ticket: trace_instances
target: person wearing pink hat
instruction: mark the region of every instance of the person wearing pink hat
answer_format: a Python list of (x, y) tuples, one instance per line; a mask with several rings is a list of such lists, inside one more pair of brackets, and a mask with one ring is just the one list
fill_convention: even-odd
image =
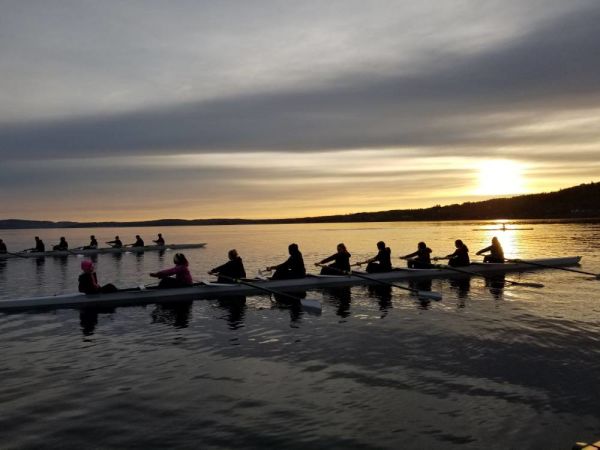
[(112, 284), (108, 284), (101, 286), (98, 284), (97, 275), (95, 271), (94, 264), (91, 260), (86, 259), (81, 262), (81, 266), (82, 272), (79, 276), (78, 280), (79, 284), (79, 291), (86, 294), (107, 293), (116, 292), (118, 289)]

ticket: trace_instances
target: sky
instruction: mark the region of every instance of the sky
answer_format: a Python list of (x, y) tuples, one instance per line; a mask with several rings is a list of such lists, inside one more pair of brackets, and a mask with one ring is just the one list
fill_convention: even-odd
[(600, 179), (600, 0), (379, 0), (282, 1), (117, 0), (0, 0), (0, 218), (55, 220), (139, 220), (165, 218), (257, 218), (298, 217), (433, 206), (534, 192), (546, 192)]

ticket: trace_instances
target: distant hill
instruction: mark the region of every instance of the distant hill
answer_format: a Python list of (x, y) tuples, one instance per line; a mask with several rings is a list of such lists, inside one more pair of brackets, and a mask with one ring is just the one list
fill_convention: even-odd
[(563, 189), (555, 192), (525, 195), (443, 206), (435, 206), (430, 208), (356, 213), (352, 214), (284, 219), (266, 219), (258, 220), (236, 219), (201, 219), (193, 220), (169, 219), (129, 222), (58, 222), (11, 219), (0, 220), (0, 229), (51, 228), (79, 228), (165, 226), (206, 225), (268, 224), (303, 223), (368, 222), (391, 221), (433, 221), (456, 220), (491, 220), (500, 218), (509, 219), (567, 219), (600, 218), (600, 182), (596, 182)]
[(43, 228), (63, 228), (74, 227), (78, 226), (78, 222), (71, 222), (63, 221), (59, 222), (45, 221), (25, 220), (17, 219), (6, 219), (4, 220), (0, 220), (0, 229), (20, 229)]

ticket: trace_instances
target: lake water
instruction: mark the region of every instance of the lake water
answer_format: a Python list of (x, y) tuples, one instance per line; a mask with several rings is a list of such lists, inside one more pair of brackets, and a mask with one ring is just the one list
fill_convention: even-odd
[[(441, 302), (423, 303), (401, 291), (363, 286), (310, 291), (307, 296), (323, 301), (323, 312), (319, 317), (272, 303), (268, 295), (250, 296), (244, 301), (203, 300), (171, 306), (152, 305), (81, 311), (74, 309), (0, 315), (0, 448), (277, 448), (536, 449), (569, 449), (575, 441), (600, 439), (600, 281), (565, 271), (545, 270), (506, 276), (510, 279), (545, 283), (545, 289), (491, 286), (477, 277), (469, 281), (433, 280), (432, 289), (444, 294)], [(290, 242), (299, 243), (309, 270), (316, 270), (311, 263), (333, 253), (338, 242), (345, 242), (355, 262), (376, 254), (375, 242), (384, 240), (396, 256), (414, 251), (418, 241), (425, 240), (438, 256), (452, 252), (454, 239), (462, 238), (474, 253), (496, 235), (503, 242), (507, 256), (522, 257), (582, 255), (582, 270), (600, 273), (600, 224), (535, 224), (532, 231), (473, 231), (477, 228), (494, 227), (491, 223), (445, 222), (435, 223), (304, 224), (298, 225), (42, 230), (0, 230), (0, 235), (13, 251), (33, 246), (33, 235), (40, 235), (48, 247), (64, 234), (72, 247), (85, 244), (91, 232), (104, 242), (118, 234), (127, 243), (138, 233), (148, 242), (160, 232), (172, 243), (207, 242), (207, 248), (184, 250), (196, 279), (208, 280), (208, 269), (225, 262), (227, 249), (237, 248), (251, 276), (261, 267), (285, 260)], [(80, 257), (0, 260), (0, 299), (76, 291)], [(97, 256), (99, 281), (125, 287), (154, 282), (148, 273), (171, 265), (173, 252)]]

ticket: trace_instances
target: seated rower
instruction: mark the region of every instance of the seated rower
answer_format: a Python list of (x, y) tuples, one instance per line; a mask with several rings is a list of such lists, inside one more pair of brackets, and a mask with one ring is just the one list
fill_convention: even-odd
[(137, 235), (135, 236), (136, 240), (133, 244), (130, 244), (131, 247), (143, 247), (146, 245), (140, 236), (141, 235)]
[(292, 279), (303, 278), (306, 276), (306, 272), (302, 254), (301, 253), (297, 244), (293, 243), (288, 246), (289, 258), (284, 262), (278, 265), (266, 267), (268, 271), (275, 270), (272, 279)]
[(484, 263), (504, 263), (505, 261), (503, 249), (497, 237), (493, 237), (491, 245), (478, 251), (475, 255), (481, 255), (490, 251), (489, 255), (484, 256)]
[(123, 246), (122, 242), (119, 237), (120, 236), (115, 236), (115, 239), (111, 241), (108, 241), (105, 243), (111, 245), (112, 248), (122, 248)]
[(238, 254), (237, 250), (233, 249), (228, 252), (229, 261), (223, 265), (213, 268), (207, 273), (210, 275), (218, 275), (217, 283), (232, 283), (231, 278), (236, 279), (241, 279), (246, 277), (246, 273), (243, 265), (242, 258)]
[(188, 268), (189, 263), (182, 253), (175, 253), (173, 260), (175, 265), (174, 267), (150, 274), (150, 276), (158, 278), (161, 280), (158, 286), (159, 289), (177, 288), (192, 286), (193, 282), (192, 277)]
[(41, 239), (37, 236), (35, 238), (35, 243), (36, 243), (34, 248), (30, 249), (30, 251), (35, 252), (45, 252), (45, 245)]
[(161, 233), (158, 233), (158, 236), (156, 240), (153, 240), (154, 243), (159, 246), (163, 246), (165, 245), (165, 241)]
[(53, 250), (58, 251), (64, 251), (68, 250), (69, 247), (65, 237), (60, 237), (60, 240), (58, 244), (53, 246)]
[(345, 244), (341, 243), (337, 245), (337, 253), (334, 254), (314, 264), (318, 266), (326, 263), (331, 261), (335, 261), (328, 266), (322, 267), (321, 271), (321, 275), (340, 275), (341, 272), (350, 272), (350, 260), (351, 254), (347, 250)]
[(94, 235), (91, 235), (90, 238), (90, 243), (88, 246), (84, 246), (83, 249), (96, 249), (98, 248), (98, 244), (97, 240)]
[(422, 269), (431, 268), (431, 256), (432, 250), (428, 248), (425, 242), (419, 242), (417, 251), (400, 257), (400, 259), (407, 259), (407, 267), (417, 269)]
[(7, 252), (7, 247), (3, 240), (1, 238), (0, 241), (0, 254), (6, 254)]
[(363, 264), (367, 263), (366, 271), (369, 273), (375, 273), (388, 272), (392, 270), (391, 259), (391, 251), (389, 247), (386, 247), (384, 241), (379, 241), (377, 244), (378, 252), (376, 256), (369, 259), (365, 261), (357, 263), (359, 266)]
[(107, 284), (103, 286), (98, 285), (97, 275), (94, 269), (94, 263), (90, 260), (83, 260), (81, 263), (82, 272), (79, 276), (78, 280), (79, 286), (78, 285), (79, 292), (87, 294), (107, 293), (116, 292), (118, 289), (112, 284)]
[(467, 246), (460, 239), (455, 241), (455, 245), (456, 249), (453, 253), (446, 256), (438, 259), (448, 259), (448, 265), (454, 267), (461, 267), (470, 265), (469, 250)]

